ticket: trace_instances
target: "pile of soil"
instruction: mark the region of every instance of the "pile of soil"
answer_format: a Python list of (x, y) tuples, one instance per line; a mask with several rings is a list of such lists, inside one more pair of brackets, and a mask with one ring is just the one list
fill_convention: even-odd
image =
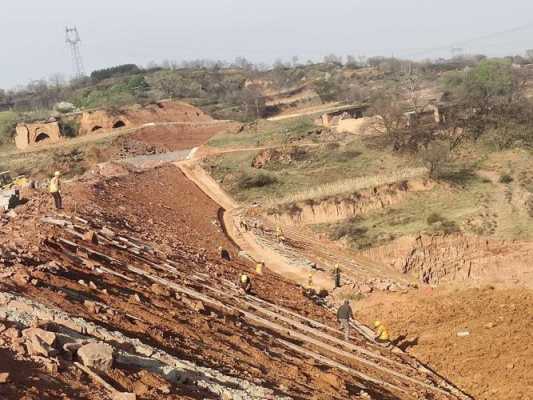
[(228, 129), (230, 129), (236, 124), (232, 123), (219, 123), (215, 124), (181, 125), (150, 126), (143, 128), (131, 135), (131, 138), (152, 146), (168, 151), (172, 151), (188, 149), (198, 146), (204, 143), (214, 135)]

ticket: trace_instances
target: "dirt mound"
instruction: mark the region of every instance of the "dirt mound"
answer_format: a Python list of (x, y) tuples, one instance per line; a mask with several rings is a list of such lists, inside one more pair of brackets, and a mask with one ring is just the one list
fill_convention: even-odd
[(314, 200), (313, 199), (287, 204), (268, 210), (269, 217), (277, 223), (281, 223), (285, 225), (296, 225), (330, 223), (341, 221), (360, 216), (375, 210), (380, 210), (400, 202), (410, 193), (430, 190), (435, 184), (428, 179), (419, 179), (384, 185), (370, 189), (360, 190), (353, 194)]
[[(530, 399), (533, 387), (533, 327), (531, 316), (533, 305), (533, 291), (524, 289), (494, 290), (488, 288), (451, 291), (424, 289), (406, 294), (376, 294), (358, 304), (358, 314), (369, 323), (378, 318), (390, 329), (393, 340), (400, 338), (399, 342), (418, 358), (430, 365), (463, 388), (477, 400)], [(468, 332), (468, 336), (459, 337), (458, 332)]]
[(188, 104), (180, 102), (168, 101), (165, 101), (154, 104), (150, 104), (145, 106), (136, 106), (124, 109), (116, 110), (103, 110), (89, 111), (82, 113), (80, 120), (80, 125), (79, 134), (84, 135), (89, 133), (125, 127), (133, 127), (140, 126), (147, 123), (170, 123), (174, 122), (191, 123), (203, 123), (212, 121), (211, 117), (198, 108)]
[(253, 168), (260, 169), (268, 167), (271, 163), (278, 163), (283, 165), (290, 164), (295, 161), (300, 161), (306, 158), (307, 153), (305, 149), (300, 147), (291, 147), (286, 149), (267, 149), (260, 152), (256, 155), (252, 161), (251, 165)]
[(131, 138), (152, 146), (163, 149), (167, 151), (173, 151), (193, 148), (204, 143), (216, 134), (228, 129), (231, 129), (236, 125), (232, 123), (221, 123), (219, 124), (178, 125), (154, 126), (144, 127), (130, 136)]

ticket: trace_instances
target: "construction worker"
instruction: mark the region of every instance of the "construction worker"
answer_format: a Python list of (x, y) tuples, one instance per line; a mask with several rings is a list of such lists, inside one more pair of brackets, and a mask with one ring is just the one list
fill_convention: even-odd
[(218, 249), (221, 259), (228, 261), (231, 261), (231, 258), (229, 252), (221, 246)]
[(333, 271), (334, 284), (334, 288), (338, 288), (341, 286), (340, 283), (340, 265), (338, 264), (336, 264)]
[(243, 274), (240, 275), (239, 283), (241, 288), (244, 292), (244, 293), (249, 294), (251, 291), (252, 286), (251, 284), (251, 280), (249, 276), (243, 273)]
[(265, 263), (263, 261), (259, 261), (261, 262), (256, 263), (256, 273), (260, 275), (262, 275), (265, 267)]
[(382, 323), (381, 321), (376, 320), (375, 322), (374, 320), (375, 334), (376, 334), (375, 339), (378, 343), (385, 344), (389, 345), (390, 341), (390, 337), (388, 332), (386, 328)]
[(308, 287), (310, 287), (310, 289), (313, 285), (313, 272), (311, 272), (313, 271), (309, 272), (308, 277)]
[(276, 237), (278, 241), (279, 242), (281, 243), (285, 241), (285, 236), (284, 238), (282, 227), (278, 225), (276, 228)]
[(345, 300), (343, 304), (339, 308), (337, 312), (337, 319), (341, 326), (341, 328), (344, 332), (345, 341), (348, 341), (349, 337), (350, 324), (350, 320), (353, 319), (353, 312), (348, 300)]
[(17, 187), (13, 192), (9, 198), (8, 203), (8, 210), (9, 210), (13, 209), (19, 205), (20, 201), (20, 191)]
[(54, 200), (55, 205), (56, 209), (63, 209), (61, 193), (61, 186), (60, 175), (61, 175), (59, 171), (56, 171), (53, 178), (51, 179), (49, 187), (49, 190)]

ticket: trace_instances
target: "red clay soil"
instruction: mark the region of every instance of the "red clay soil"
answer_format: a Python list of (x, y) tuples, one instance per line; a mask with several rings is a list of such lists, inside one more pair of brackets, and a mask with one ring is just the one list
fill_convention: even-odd
[[(257, 292), (266, 299), (277, 301), (285, 305), (289, 305), (306, 315), (310, 315), (310, 311), (303, 304), (308, 304), (300, 295), (301, 291), (296, 289), (294, 284), (277, 275), (271, 274), (267, 270), (263, 276), (254, 275), (254, 265), (238, 257), (239, 250), (227, 237), (223, 231), (220, 221), (222, 210), (193, 183), (187, 179), (179, 169), (173, 165), (169, 165), (96, 184), (89, 194), (84, 193), (85, 199), (77, 198), (82, 201), (88, 201), (101, 207), (107, 220), (126, 222), (128, 226), (141, 228), (137, 234), (145, 240), (154, 243), (169, 252), (184, 249), (205, 254), (218, 262), (217, 274), (221, 274), (232, 281), (236, 281), (240, 272), (244, 271), (253, 274)], [(218, 246), (228, 249), (232, 259), (231, 263), (218, 258)], [(320, 307), (313, 307), (313, 315), (320, 318), (332, 317)]]
[(235, 123), (219, 123), (221, 124), (187, 125), (173, 125), (145, 127), (134, 133), (130, 137), (146, 144), (172, 151), (188, 149), (199, 146), (209, 140), (212, 136), (225, 130), (230, 129), (235, 126)]
[[(424, 289), (406, 294), (375, 294), (357, 304), (357, 312), (369, 324), (378, 318), (389, 327), (393, 339), (406, 336), (402, 342), (409, 347), (409, 352), (441, 373), (479, 400), (533, 400), (533, 291), (525, 289), (497, 289), (488, 287), (481, 289), (455, 290), (438, 290)], [(459, 337), (457, 332), (469, 332), (469, 336)]]
[[(237, 318), (219, 315), (216, 310), (198, 311), (186, 305), (185, 299), (160, 294), (148, 280), (137, 277), (134, 282), (126, 282), (118, 276), (97, 273), (42, 243), (45, 238), (65, 237), (66, 233), (57, 228), (39, 224), (39, 218), (51, 204), (47, 196), (32, 193), (33, 200), (16, 211), (20, 215), (9, 222), (0, 233), (0, 241), (20, 249), (22, 263), (11, 266), (17, 271), (29, 271), (36, 284), (0, 283), (0, 290), (11, 290), (69, 313), (137, 338), (180, 358), (275, 389), (278, 394), (285, 393), (296, 398), (339, 399), (347, 398), (359, 392), (357, 380), (343, 372), (311, 363), (295, 354), (287, 358), (273, 337), (257, 335), (254, 328)], [(218, 207), (184, 178), (174, 165), (142, 173), (98, 183), (91, 187), (67, 187), (64, 194), (67, 213), (74, 213), (75, 208), (82, 216), (104, 221), (115, 230), (121, 229), (156, 245), (184, 269), (211, 274), (213, 287), (220, 287), (223, 278), (235, 281), (242, 270), (253, 276), (255, 292), (258, 296), (335, 326), (333, 316), (304, 297), (296, 286), (267, 272), (262, 276), (253, 275), (252, 266), (243, 261), (221, 262), (216, 248), (222, 243), (235, 257), (236, 251), (217, 224)], [(132, 391), (139, 377), (134, 373), (128, 375), (123, 369), (115, 368), (107, 378), (116, 389)], [(164, 397), (169, 399), (188, 398), (211, 398), (190, 384), (173, 389), (178, 395)], [(83, 398), (82, 393), (90, 388), (83, 379), (73, 377), (70, 383), (85, 388), (72, 396), (68, 385), (64, 385), (56, 397)], [(101, 251), (132, 266), (147, 269), (147, 265), (118, 251), (96, 247)], [(62, 266), (58, 271), (38, 271), (32, 265), (53, 259)], [(86, 299), (112, 306), (112, 313), (100, 312), (84, 305)], [(25, 392), (32, 386), (32, 380), (22, 380), (18, 386)], [(153, 391), (137, 398), (155, 400), (162, 397)], [(47, 382), (47, 375), (40, 366), (43, 375), (39, 379)], [(131, 301), (136, 294), (142, 302)], [(51, 373), (52, 379), (59, 379), (59, 374)]]

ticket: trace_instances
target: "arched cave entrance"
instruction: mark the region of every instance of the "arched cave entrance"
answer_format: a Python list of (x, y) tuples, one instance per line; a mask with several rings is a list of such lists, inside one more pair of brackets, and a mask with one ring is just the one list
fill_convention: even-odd
[(113, 129), (124, 127), (127, 125), (121, 120), (119, 120), (113, 124)]
[(37, 143), (44, 141), (48, 139), (50, 139), (49, 135), (43, 132), (37, 135), (35, 141)]
[(94, 126), (91, 130), (91, 132), (94, 132), (102, 129), (102, 127), (97, 125), (98, 126)]

